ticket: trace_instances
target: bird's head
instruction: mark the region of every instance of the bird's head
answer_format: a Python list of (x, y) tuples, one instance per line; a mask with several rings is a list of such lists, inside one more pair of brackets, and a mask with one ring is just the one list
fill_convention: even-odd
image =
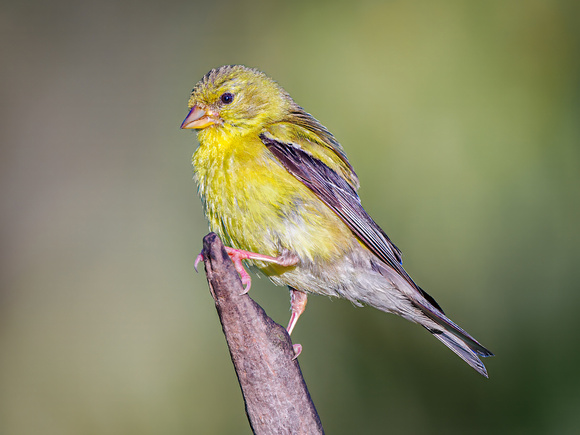
[(269, 124), (282, 120), (294, 103), (291, 98), (278, 84), (261, 72), (241, 65), (225, 66), (209, 71), (197, 84), (193, 90), (188, 103), (190, 111), (181, 126), (182, 129), (219, 130), (223, 133), (241, 135), (260, 129)]

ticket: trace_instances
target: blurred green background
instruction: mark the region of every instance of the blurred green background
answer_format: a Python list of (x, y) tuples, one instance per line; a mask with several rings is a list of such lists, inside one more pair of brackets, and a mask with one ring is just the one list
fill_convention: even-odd
[[(448, 315), (498, 355), (485, 361), (491, 378), (482, 378), (420, 327), (370, 308), (356, 308), (347, 302), (313, 296), (292, 338), (305, 347), (299, 363), (328, 434), (431, 433), (580, 433), (579, 317), (580, 290), (580, 9), (575, 1), (491, 1), (223, 2), (145, 1), (49, 2), (14, 0), (0, 6), (1, 114), (0, 425), (1, 434), (250, 434), (238, 385), (204, 276), (192, 270), (207, 228), (193, 182), (190, 158), (197, 144), (194, 133), (179, 130), (191, 88), (210, 68), (239, 62), (265, 71), (338, 137), (361, 179), (364, 206), (403, 251), (407, 270), (444, 308)], [(289, 319), (288, 291), (255, 278), (251, 294), (281, 325)]]

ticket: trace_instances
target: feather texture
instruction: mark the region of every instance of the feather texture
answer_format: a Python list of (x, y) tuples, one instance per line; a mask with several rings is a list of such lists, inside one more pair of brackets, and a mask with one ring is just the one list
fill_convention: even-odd
[(465, 331), (449, 319), (435, 300), (414, 282), (403, 268), (401, 252), (363, 208), (357, 192), (359, 181), (341, 145), (323, 125), (303, 109), (275, 82), (259, 71), (241, 66), (226, 66), (211, 71), (194, 87), (189, 103), (190, 113), (184, 122), (185, 128), (199, 128), (198, 137), (200, 144), (193, 157), (194, 175), (210, 226), (231, 247), (274, 257), (288, 254), (299, 261), (291, 266), (249, 260), (277, 285), (285, 285), (303, 292), (346, 298), (356, 304), (365, 304), (403, 317), (424, 327), (478, 372), (487, 377), (487, 372), (479, 357), (492, 356), (490, 352)]

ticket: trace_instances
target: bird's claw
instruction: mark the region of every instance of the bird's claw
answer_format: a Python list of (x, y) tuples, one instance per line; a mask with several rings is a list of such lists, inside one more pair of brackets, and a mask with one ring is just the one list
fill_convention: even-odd
[(240, 273), (241, 281), (244, 287), (244, 288), (243, 292), (239, 295), (244, 295), (248, 293), (251, 287), (251, 278), (249, 274), (244, 270), (246, 269), (242, 269), (243, 273), (238, 271)]
[(293, 356), (292, 361), (296, 359), (301, 354), (302, 350), (302, 345), (300, 344), (293, 344), (294, 358)]
[(234, 264), (235, 269), (239, 273), (241, 281), (244, 287), (243, 292), (239, 295), (244, 295), (248, 293), (251, 287), (251, 277), (245, 269), (241, 258), (234, 256), (230, 254), (230, 256)]
[(198, 267), (199, 262), (204, 260), (203, 253), (200, 253), (196, 258), (194, 265), (194, 269), (197, 273), (198, 271), (197, 265)]

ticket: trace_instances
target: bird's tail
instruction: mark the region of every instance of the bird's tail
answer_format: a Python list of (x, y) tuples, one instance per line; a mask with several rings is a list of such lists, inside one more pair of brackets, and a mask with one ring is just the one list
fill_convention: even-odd
[(438, 339), (469, 365), (479, 373), (487, 378), (488, 376), (486, 368), (479, 357), (489, 357), (495, 355), (487, 349), (468, 333), (448, 318), (439, 307), (435, 308), (432, 303), (416, 303), (416, 305), (423, 313), (427, 317), (436, 323), (440, 327), (435, 329), (426, 325), (418, 321)]
[[(493, 356), (493, 354), (478, 343), (478, 348), (475, 349), (453, 333), (446, 330), (441, 331), (437, 330), (437, 331), (430, 330), (437, 339), (438, 339), (463, 360), (480, 374), (488, 378), (488, 374), (486, 369), (479, 357), (484, 357)], [(483, 353), (480, 349), (484, 349)]]
[[(375, 264), (376, 269), (386, 278), (391, 285), (387, 291), (381, 292), (369, 292), (359, 299), (362, 302), (368, 304), (384, 311), (395, 313), (424, 327), (452, 351), (483, 376), (488, 377), (487, 370), (479, 357), (493, 357), (493, 353), (484, 347), (468, 333), (448, 318), (434, 299), (426, 292), (414, 283), (408, 275), (403, 276), (392, 268), (381, 264)], [(406, 309), (396, 305), (400, 300), (395, 299), (392, 295), (399, 295), (406, 299), (414, 309)]]

